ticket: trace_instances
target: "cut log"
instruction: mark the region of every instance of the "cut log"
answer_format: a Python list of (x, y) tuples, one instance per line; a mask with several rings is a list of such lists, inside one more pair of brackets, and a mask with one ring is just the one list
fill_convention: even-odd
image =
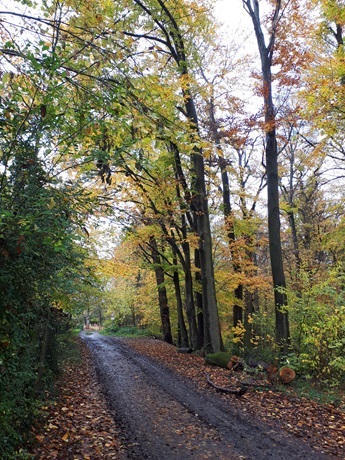
[(286, 384), (291, 382), (295, 379), (296, 375), (294, 370), (288, 367), (284, 367), (280, 369), (279, 374), (280, 379), (283, 384)]
[(267, 372), (267, 378), (269, 382), (273, 384), (276, 383), (277, 379), (278, 371), (278, 367), (272, 364), (270, 364), (267, 369), (266, 374)]
[(207, 381), (210, 385), (218, 391), (225, 393), (237, 395), (235, 396), (241, 396), (246, 393), (247, 389), (246, 387), (242, 386), (238, 389), (232, 388), (226, 388), (220, 387), (213, 383), (210, 378), (208, 374), (206, 372)]
[(242, 371), (244, 370), (244, 366), (242, 360), (237, 356), (233, 355), (230, 359), (228, 363), (227, 368), (231, 370)]
[(177, 352), (180, 353), (189, 354), (193, 352), (193, 349), (191, 348), (177, 348)]
[(260, 360), (258, 361), (252, 360), (254, 359), (249, 359), (247, 362), (248, 366), (252, 368), (262, 370), (266, 372), (267, 372), (268, 367), (270, 366), (269, 364), (265, 362)]

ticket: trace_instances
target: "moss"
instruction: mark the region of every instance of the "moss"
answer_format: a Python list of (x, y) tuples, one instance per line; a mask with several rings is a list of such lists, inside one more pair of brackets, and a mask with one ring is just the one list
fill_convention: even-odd
[(205, 357), (205, 362), (206, 364), (210, 364), (224, 368), (227, 368), (229, 362), (232, 356), (230, 353), (224, 352), (216, 352), (218, 353), (207, 354)]

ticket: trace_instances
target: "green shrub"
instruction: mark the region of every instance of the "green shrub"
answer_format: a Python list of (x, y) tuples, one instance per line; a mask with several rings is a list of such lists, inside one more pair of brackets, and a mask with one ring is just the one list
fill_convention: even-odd
[(106, 324), (102, 332), (103, 333), (107, 335), (112, 335), (124, 337), (129, 336), (152, 336), (154, 335), (150, 329), (144, 328), (136, 326), (125, 326), (123, 327), (116, 325), (111, 324), (109, 325)]

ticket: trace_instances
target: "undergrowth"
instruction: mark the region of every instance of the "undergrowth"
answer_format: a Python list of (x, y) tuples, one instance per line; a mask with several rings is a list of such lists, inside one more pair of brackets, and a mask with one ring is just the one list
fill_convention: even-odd
[(34, 460), (27, 450), (32, 441), (31, 429), (34, 423), (39, 423), (41, 416), (41, 408), (58, 396), (55, 383), (61, 369), (71, 362), (75, 363), (81, 360), (79, 349), (76, 339), (78, 331), (71, 330), (56, 335), (54, 342), (54, 348), (49, 350), (47, 357), (42, 389), (38, 392), (34, 389), (37, 376), (31, 364), (32, 360), (23, 360), (17, 363), (12, 359), (12, 367), (7, 377), (2, 375), (0, 379), (2, 391), (0, 397), (0, 460)]
[(150, 330), (145, 328), (141, 328), (136, 326), (124, 326), (124, 327), (113, 325), (111, 325), (106, 327), (100, 332), (104, 335), (111, 335), (121, 337), (152, 337), (156, 335)]

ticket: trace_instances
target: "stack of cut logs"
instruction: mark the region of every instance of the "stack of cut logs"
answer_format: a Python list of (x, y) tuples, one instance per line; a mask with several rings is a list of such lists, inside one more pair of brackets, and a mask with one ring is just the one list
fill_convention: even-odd
[[(286, 384), (290, 383), (295, 379), (296, 375), (293, 369), (286, 366), (279, 369), (276, 365), (266, 363), (262, 361), (250, 361), (246, 364), (251, 368), (256, 369), (260, 369), (267, 374), (267, 378), (270, 383), (276, 383), (279, 379), (281, 383)], [(230, 359), (227, 366), (229, 370), (234, 370), (243, 371), (245, 367), (246, 363), (237, 356), (233, 355)]]
[[(207, 382), (218, 391), (233, 394), (241, 397), (251, 387), (261, 388), (269, 386), (277, 390), (275, 384), (280, 383), (287, 384), (291, 382), (295, 379), (296, 375), (294, 370), (286, 366), (279, 368), (274, 364), (269, 364), (262, 361), (255, 361), (251, 360), (245, 361), (239, 357), (225, 352), (219, 352), (205, 355), (205, 364), (219, 366), (230, 370), (232, 374), (232, 382), (236, 382), (229, 388), (224, 388), (217, 385), (211, 380), (210, 376), (206, 373)], [(233, 379), (235, 371), (241, 373), (239, 378)], [(264, 382), (258, 381), (257, 377), (264, 375)]]

